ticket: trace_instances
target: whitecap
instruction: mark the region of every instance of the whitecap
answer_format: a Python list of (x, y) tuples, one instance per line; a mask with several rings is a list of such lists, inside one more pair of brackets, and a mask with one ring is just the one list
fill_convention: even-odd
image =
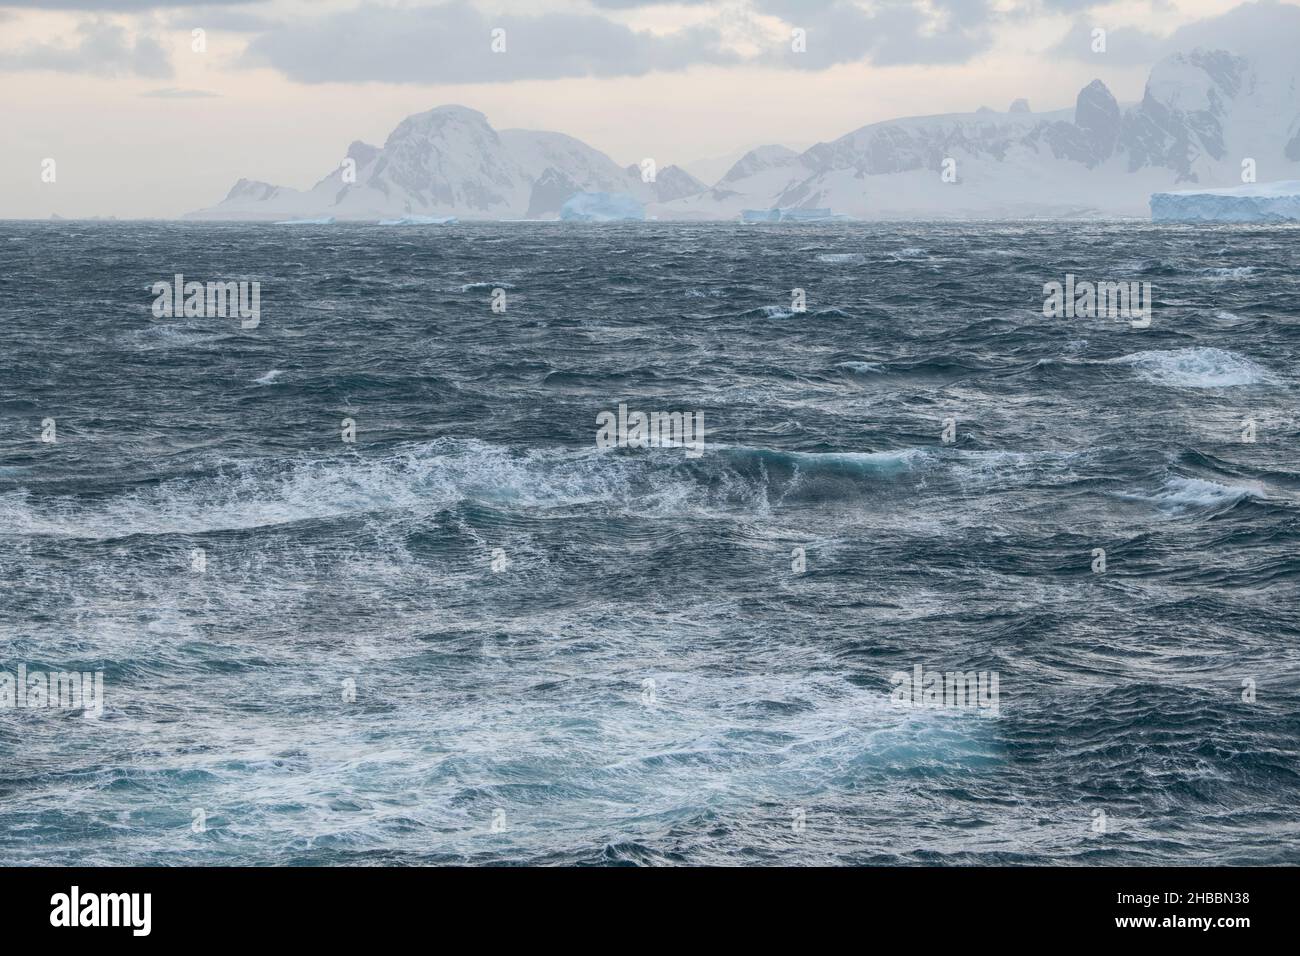
[(876, 374), (882, 372), (881, 366), (877, 364), (863, 361), (846, 361), (837, 363), (836, 367), (846, 370), (855, 374)]
[(1248, 485), (1227, 485), (1212, 481), (1175, 475), (1166, 479), (1160, 490), (1150, 495), (1140, 496), (1166, 509), (1206, 508), (1230, 505), (1248, 497), (1257, 497), (1260, 493), (1259, 487)]
[(1171, 350), (1144, 351), (1109, 360), (1106, 364), (1131, 365), (1146, 381), (1163, 386), (1194, 388), (1216, 388), (1275, 383), (1277, 379), (1269, 370), (1242, 355), (1213, 347), (1199, 347)]

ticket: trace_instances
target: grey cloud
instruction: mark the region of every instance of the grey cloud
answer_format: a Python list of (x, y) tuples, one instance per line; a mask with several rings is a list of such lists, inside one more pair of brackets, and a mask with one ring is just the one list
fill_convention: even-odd
[(1283, 59), (1294, 58), (1296, 37), (1300, 37), (1300, 7), (1264, 0), (1260, 2), (1244, 3), (1220, 15), (1185, 24), (1166, 38), (1130, 27), (1107, 29), (1107, 51), (1103, 55), (1091, 52), (1091, 32), (1094, 27), (1107, 28), (1103, 19), (1079, 19), (1052, 52), (1069, 58), (1123, 66), (1134, 65), (1148, 66), (1172, 52), (1197, 48), (1226, 49), (1237, 53), (1270, 55)]
[(198, 26), (208, 30), (223, 31), (239, 33), (258, 33), (270, 31), (282, 25), (282, 21), (236, 7), (218, 7), (204, 6), (190, 9), (170, 15), (167, 20), (168, 28), (187, 31)]
[(104, 21), (85, 21), (76, 28), (78, 42), (72, 46), (47, 43), (34, 43), (16, 50), (0, 51), (0, 72), (46, 70), (107, 76), (135, 75), (143, 77), (166, 78), (172, 76), (172, 68), (166, 53), (156, 40), (146, 35), (136, 35), (133, 40), (122, 26)]
[(58, 10), (109, 13), (135, 12), (168, 8), (193, 7), (207, 5), (222, 5), (233, 6), (264, 2), (264, 0), (0, 0), (0, 5), (12, 8), (38, 8), (44, 10)]
[[(1164, 43), (1162, 38), (1133, 27), (1122, 27), (1107, 29), (1104, 23), (1081, 19), (1075, 22), (1069, 33), (1050, 51), (1055, 55), (1071, 59), (1093, 62), (1099, 66), (1110, 65), (1116, 66), (1151, 65), (1159, 56)], [(1106, 29), (1106, 49), (1104, 53), (1093, 52), (1092, 32), (1096, 28)]]
[(992, 25), (997, 17), (986, 0), (935, 0), (927, 7), (939, 15), (935, 21), (913, 0), (886, 0), (868, 9), (851, 0), (758, 0), (757, 10), (778, 16), (791, 26), (806, 30), (806, 52), (796, 53), (787, 44), (779, 59), (788, 67), (817, 70), (838, 64), (868, 59), (875, 65), (931, 64), (963, 62), (992, 46)]
[(1025, 12), (1036, 12), (1040, 11), (1070, 13), (1076, 13), (1088, 9), (1108, 4), (1111, 0), (1040, 0), (1035, 4)]
[(170, 88), (162, 88), (141, 93), (140, 96), (148, 98), (173, 99), (217, 98), (220, 94), (198, 89)]
[[(530, 16), (486, 16), (465, 0), (440, 5), (396, 8), (371, 4), (273, 28), (254, 38), (245, 54), (245, 64), (271, 67), (300, 82), (466, 83), (593, 76), (634, 76), (704, 64), (756, 63), (814, 70), (865, 59), (881, 64), (962, 62), (988, 48), (992, 41), (990, 0), (933, 0), (922, 9), (917, 0), (883, 0), (868, 10), (852, 0), (754, 0), (753, 11), (774, 15), (808, 32), (807, 53), (794, 54), (785, 40), (768, 54), (746, 59), (722, 49), (718, 28), (701, 24), (667, 36), (639, 32), (596, 14), (553, 13)], [(507, 53), (495, 54), (490, 51), (490, 32), (495, 26), (506, 29)], [(634, 7), (638, 0), (596, 0), (602, 7)], [(938, 11), (940, 18), (936, 24), (926, 11)]]
[[(635, 76), (658, 70), (679, 70), (694, 64), (734, 62), (737, 58), (718, 49), (718, 32), (701, 26), (662, 37), (635, 31), (600, 16), (558, 13), (527, 17), (505, 15), (489, 18), (464, 1), (430, 7), (394, 8), (370, 5), (272, 29), (251, 41), (245, 56), (246, 63), (273, 67), (292, 79), (304, 82), (466, 83), (588, 76)], [(506, 30), (506, 53), (491, 52), (491, 30), (499, 27)]]
[(1219, 48), (1243, 54), (1264, 54), (1294, 61), (1300, 34), (1300, 6), (1261, 0), (1259, 2), (1243, 3), (1219, 16), (1191, 23), (1177, 29), (1166, 43), (1166, 49)]
[(717, 2), (717, 0), (589, 0), (593, 5), (600, 8), (617, 9), (629, 9), (647, 6), (663, 5), (690, 6), (697, 6)]

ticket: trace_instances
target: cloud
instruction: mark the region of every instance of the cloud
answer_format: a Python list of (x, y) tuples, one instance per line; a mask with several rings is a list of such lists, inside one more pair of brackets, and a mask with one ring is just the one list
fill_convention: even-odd
[[(1108, 28), (1106, 54), (1092, 53), (1093, 16), (1084, 12), (1093, 0), (937, 0), (744, 0), (730, 5), (711, 0), (589, 0), (586, 9), (568, 4), (529, 14), (485, 13), (478, 0), (380, 2), (373, 0), (281, 21), (252, 6), (258, 0), (0, 0), (0, 6), (129, 11), (167, 7), (173, 11), (155, 22), (177, 29), (199, 26), (249, 35), (241, 65), (269, 67), (296, 82), (463, 84), (587, 77), (625, 77), (684, 70), (698, 65), (763, 66), (812, 72), (858, 61), (878, 66), (965, 63), (992, 48), (998, 27), (1048, 13), (1074, 13), (1071, 31), (1046, 53), (1054, 57), (1119, 66), (1150, 65), (1174, 44), (1203, 34), (1208, 44), (1236, 23), (1267, 18), (1282, 25), (1275, 33), (1280, 36), (1300, 11), (1268, 0), (1245, 4), (1226, 15), (1182, 27), (1167, 38), (1132, 25)], [(78, 46), (58, 40), (0, 53), (0, 70), (57, 70), (104, 75), (171, 76), (171, 67), (158, 43), (146, 35), (129, 39), (122, 28), (97, 21), (79, 29)], [(671, 33), (651, 33), (621, 23), (612, 12), (654, 5), (713, 8), (715, 14)], [(504, 29), (505, 52), (492, 52), (493, 29)], [(792, 31), (803, 30), (804, 50), (792, 50)]]
[(717, 2), (717, 0), (589, 0), (593, 5), (600, 8), (619, 9), (630, 9), (648, 6), (697, 6)]
[[(1083, 19), (1076, 21), (1064, 38), (1050, 51), (1054, 55), (1076, 60), (1093, 62), (1100, 66), (1149, 66), (1158, 59), (1165, 44), (1164, 38), (1133, 27), (1106, 28), (1104, 23)], [(1093, 52), (1093, 31), (1096, 27), (1105, 29), (1105, 52)]]
[(779, 17), (790, 27), (806, 31), (806, 52), (795, 53), (787, 42), (780, 57), (782, 63), (795, 68), (819, 70), (841, 63), (867, 60), (876, 65), (962, 63), (992, 46), (993, 38), (992, 26), (998, 17), (987, 0), (935, 0), (923, 5), (913, 0), (884, 0), (867, 8), (852, 0), (756, 0), (756, 10)]
[(212, 98), (221, 95), (209, 91), (194, 89), (174, 88), (170, 87), (147, 91), (138, 95), (149, 98), (180, 99)]
[(232, 6), (263, 2), (263, 0), (0, 0), (1, 5), (12, 8), (38, 8), (42, 10), (59, 10), (108, 13), (136, 12), (156, 9), (221, 5)]
[[(465, 1), (434, 6), (397, 8), (369, 5), (272, 29), (252, 40), (246, 52), (245, 63), (269, 66), (300, 82), (466, 83), (590, 76), (638, 76), (657, 70), (679, 70), (695, 64), (736, 62), (738, 57), (721, 49), (718, 30), (698, 25), (666, 36), (637, 31), (597, 15), (556, 13), (523, 17), (506, 15), (487, 17)], [(492, 30), (504, 29), (505, 52), (492, 52)]]
[(167, 20), (167, 28), (187, 31), (198, 26), (208, 30), (241, 33), (259, 33), (271, 30), (281, 25), (281, 21), (236, 7), (214, 7), (205, 5), (171, 14)]
[[(1038, 0), (1036, 7), (1032, 6), (1026, 9), (1028, 13), (1037, 10), (1049, 12), (1074, 13), (1095, 7), (1106, 6), (1114, 0)], [(1163, 0), (1152, 0), (1153, 3), (1159, 3)]]
[(1261, 0), (1257, 2), (1243, 3), (1219, 16), (1189, 23), (1174, 31), (1167, 43), (1169, 49), (1187, 50), (1197, 47), (1227, 49), (1237, 53), (1278, 58), (1283, 62), (1295, 62), (1297, 41), (1300, 36), (1300, 7), (1271, 0)]
[(1079, 19), (1056, 47), (1051, 51), (1054, 55), (1122, 66), (1140, 65), (1149, 66), (1170, 53), (1198, 48), (1225, 49), (1242, 54), (1286, 59), (1295, 57), (1295, 38), (1300, 35), (1300, 7), (1266, 0), (1241, 4), (1222, 14), (1184, 24), (1166, 37), (1131, 27), (1107, 29), (1105, 54), (1092, 53), (1091, 34), (1093, 27), (1106, 27), (1103, 20)]
[(173, 73), (167, 54), (155, 39), (146, 35), (136, 35), (132, 41), (122, 26), (107, 21), (83, 21), (76, 28), (78, 42), (73, 46), (49, 43), (33, 43), (19, 49), (0, 51), (0, 72), (31, 71), (45, 70), (89, 74), (108, 77), (127, 75), (168, 79)]
[[(773, 16), (807, 32), (807, 52), (793, 53), (788, 32), (774, 39), (768, 33), (769, 51), (746, 57), (728, 49), (719, 23), (704, 22), (667, 35), (637, 31), (599, 14), (556, 12), (522, 16), (488, 16), (466, 0), (456, 0), (436, 6), (393, 7), (369, 4), (267, 29), (249, 43), (244, 63), (270, 67), (299, 82), (479, 83), (592, 76), (637, 76), (656, 71), (678, 71), (697, 65), (760, 64), (815, 70), (866, 59), (880, 65), (963, 62), (991, 46), (995, 15), (988, 0), (878, 0), (869, 10), (854, 0), (755, 0), (741, 11), (731, 9), (729, 25), (758, 13)], [(490, 46), (492, 29), (505, 29), (506, 51), (494, 54)], [(594, 0), (599, 7), (620, 8), (644, 5), (643, 0)]]

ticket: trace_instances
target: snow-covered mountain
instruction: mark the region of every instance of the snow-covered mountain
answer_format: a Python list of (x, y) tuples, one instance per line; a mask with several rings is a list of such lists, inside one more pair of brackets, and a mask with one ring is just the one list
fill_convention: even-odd
[(644, 203), (669, 201), (704, 189), (704, 185), (674, 165), (659, 169), (649, 182), (636, 164), (623, 169), (603, 153), (563, 133), (512, 129), (495, 131), (480, 112), (451, 104), (408, 117), (393, 130), (382, 148), (354, 141), (341, 164), (307, 192), (241, 178), (219, 205), (189, 214), (186, 218), (256, 220), (331, 216), (341, 220), (363, 220), (418, 215), (489, 219), (512, 218), (556, 218), (565, 201), (578, 192), (630, 193)]
[(748, 152), (711, 190), (649, 208), (659, 218), (713, 219), (734, 217), (743, 209), (828, 207), (835, 213), (864, 218), (931, 217), (1146, 215), (1151, 193), (1177, 188), (1241, 185), (1242, 161), (1252, 159), (1259, 179), (1300, 179), (1300, 57), (1283, 63), (1265, 56), (1253, 58), (1219, 50), (1199, 50), (1167, 56), (1151, 70), (1142, 101), (1123, 107), (1099, 79), (1079, 92), (1074, 109), (1034, 114), (1022, 99), (1006, 110), (912, 118), (872, 124), (798, 154), (775, 145)]
[(1243, 162), (1250, 159), (1259, 182), (1300, 179), (1300, 61), (1293, 44), (1261, 18), (1253, 41), (1234, 40), (1234, 51), (1200, 48), (1167, 56), (1151, 70), (1141, 102), (1122, 106), (1099, 79), (1082, 88), (1072, 109), (1037, 114), (1020, 98), (1006, 110), (907, 118), (872, 124), (799, 153), (782, 146), (762, 146), (745, 154), (710, 188), (675, 165), (658, 169), (653, 181), (646, 181), (637, 165), (621, 168), (603, 153), (563, 133), (493, 129), (481, 113), (459, 106), (445, 106), (407, 117), (380, 147), (354, 142), (347, 153), (356, 170), (337, 168), (307, 192), (241, 179), (217, 206), (189, 214), (204, 219), (379, 218), (454, 215), (465, 219), (556, 218), (567, 199), (578, 193), (631, 194), (660, 219), (735, 219), (744, 209), (821, 208), (859, 218), (1146, 215), (1152, 193), (1241, 185)]

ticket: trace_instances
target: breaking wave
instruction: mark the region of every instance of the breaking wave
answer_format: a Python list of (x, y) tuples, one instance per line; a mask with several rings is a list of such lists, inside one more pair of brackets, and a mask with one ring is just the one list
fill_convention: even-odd
[(1165, 386), (1189, 388), (1217, 388), (1276, 383), (1277, 379), (1269, 370), (1246, 357), (1233, 352), (1211, 347), (1194, 347), (1172, 350), (1144, 351), (1109, 360), (1109, 364), (1128, 365), (1134, 367), (1142, 378), (1152, 383)]

